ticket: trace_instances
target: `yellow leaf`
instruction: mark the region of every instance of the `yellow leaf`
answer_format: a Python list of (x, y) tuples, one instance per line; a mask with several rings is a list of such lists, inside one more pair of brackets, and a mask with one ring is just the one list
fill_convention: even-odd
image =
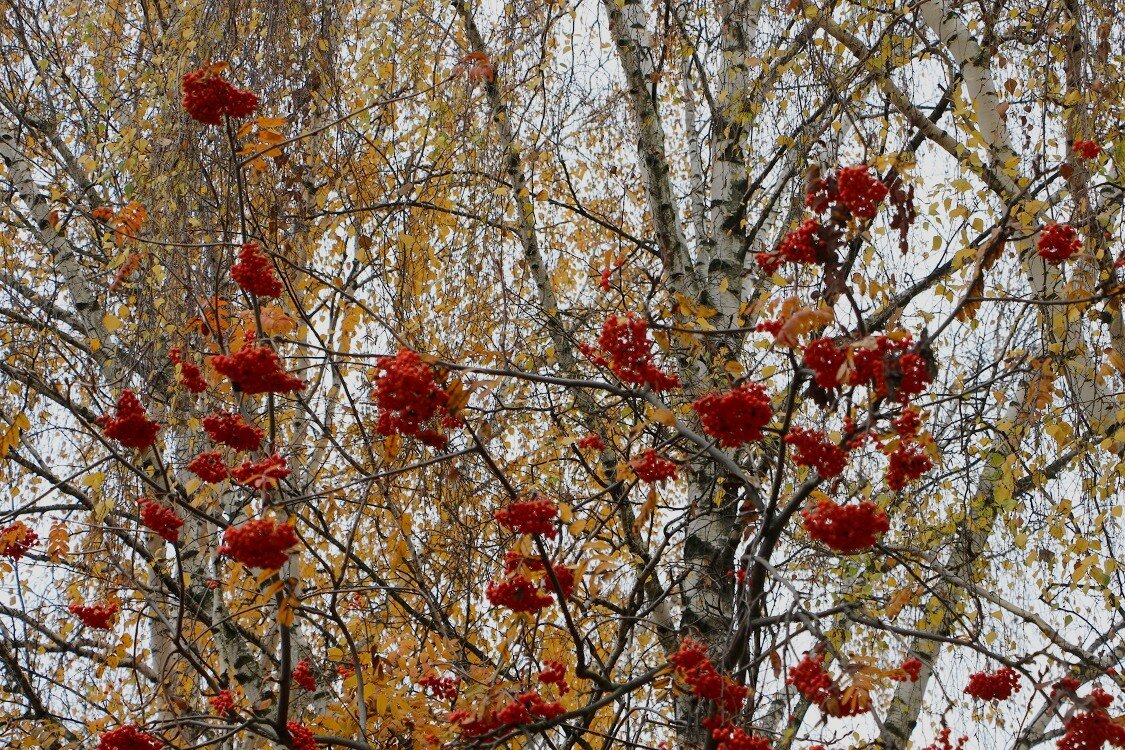
[(103, 316), (102, 323), (108, 333), (112, 334), (122, 327), (122, 322), (118, 317), (111, 313), (107, 313)]
[(11, 424), (0, 437), (0, 459), (6, 457), (11, 448), (15, 447), (18, 443), (22, 432), (31, 426), (25, 413), (22, 412), (14, 418)]

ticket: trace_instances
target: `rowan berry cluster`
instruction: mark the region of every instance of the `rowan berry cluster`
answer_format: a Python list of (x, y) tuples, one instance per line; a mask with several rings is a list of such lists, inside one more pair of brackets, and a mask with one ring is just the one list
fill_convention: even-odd
[(823, 654), (814, 654), (810, 652), (805, 654), (799, 662), (789, 669), (787, 683), (797, 689), (805, 699), (814, 704), (823, 705), (829, 698), (838, 697), (839, 693), (834, 680), (825, 669), (823, 664), (824, 658)]
[(170, 542), (175, 543), (179, 541), (180, 529), (185, 522), (170, 507), (146, 498), (141, 498), (138, 502), (142, 524), (162, 538)]
[(291, 738), (293, 750), (316, 750), (317, 744), (314, 734), (307, 726), (295, 721), (287, 721), (286, 728)]
[(813, 467), (822, 478), (832, 478), (843, 472), (847, 461), (847, 452), (839, 446), (829, 440), (823, 431), (796, 427), (791, 427), (783, 440), (797, 449), (793, 459), (797, 464)]
[(968, 684), (964, 690), (965, 694), (983, 701), (1000, 701), (1008, 699), (1013, 694), (1020, 691), (1019, 676), (1017, 672), (1009, 667), (1003, 667), (993, 672), (978, 672), (971, 675)]
[(88, 627), (95, 629), (110, 629), (113, 625), (119, 610), (118, 604), (114, 602), (109, 602), (85, 606), (75, 603), (71, 603), (68, 609), (78, 620)]
[(133, 390), (124, 389), (116, 405), (116, 417), (101, 416), (96, 421), (107, 438), (115, 440), (125, 447), (143, 450), (150, 448), (155, 442), (159, 424), (147, 418), (147, 414)]
[(953, 746), (950, 740), (951, 729), (947, 727), (941, 730), (935, 739), (934, 743), (922, 749), (925, 750), (963, 750), (968, 740), (968, 736), (963, 736), (958, 739), (956, 747)]
[(1073, 150), (1080, 158), (1088, 160), (1096, 159), (1100, 154), (1102, 150), (1100, 146), (1093, 140), (1078, 140), (1073, 143)]
[(124, 725), (101, 734), (98, 743), (97, 750), (159, 750), (164, 747), (164, 742), (152, 736), (142, 732), (134, 725)]
[(1089, 708), (1075, 713), (1066, 723), (1064, 735), (1057, 742), (1057, 750), (1099, 750), (1107, 743), (1114, 747), (1125, 747), (1125, 726), (1111, 718), (1106, 709), (1112, 704), (1113, 698), (1103, 690), (1095, 687), (1087, 698)]
[(208, 701), (214, 712), (220, 716), (225, 716), (233, 711), (235, 706), (235, 700), (233, 695), (230, 690), (224, 689), (219, 691), (216, 695), (210, 697)]
[(199, 453), (187, 466), (188, 470), (194, 473), (203, 481), (209, 483), (219, 483), (228, 477), (229, 471), (223, 460), (220, 451), (207, 451)]
[(428, 688), (433, 696), (442, 700), (452, 701), (457, 698), (460, 681), (460, 677), (439, 677), (436, 673), (431, 673), (419, 679), (418, 684), (423, 687)]
[(1055, 223), (1047, 225), (1041, 232), (1037, 245), (1038, 255), (1051, 263), (1059, 263), (1068, 259), (1081, 250), (1083, 244), (1074, 228), (1068, 224), (1060, 224)]
[[(737, 714), (741, 709), (749, 692), (747, 687), (720, 673), (707, 655), (705, 646), (688, 639), (684, 639), (678, 651), (669, 658), (677, 673), (691, 689), (696, 697), (713, 702), (722, 716), (731, 716)], [(723, 725), (721, 716), (713, 722), (717, 725)]]
[(279, 355), (274, 349), (265, 345), (255, 345), (249, 342), (238, 351), (229, 355), (215, 355), (210, 358), (211, 365), (221, 374), (229, 378), (234, 388), (248, 395), (267, 393), (286, 393), (304, 390), (308, 383), (290, 374), (282, 368)]
[(597, 353), (592, 347), (584, 344), (579, 348), (594, 364), (607, 367), (624, 383), (635, 385), (644, 385), (656, 392), (671, 390), (681, 385), (678, 377), (664, 373), (654, 363), (646, 322), (631, 312), (623, 316), (613, 316), (607, 319), (603, 325), (598, 341), (602, 354)]
[(813, 371), (816, 384), (825, 389), (836, 389), (845, 381), (844, 366), (847, 361), (847, 352), (838, 348), (832, 339), (824, 337), (810, 341), (805, 347), (804, 354), (804, 365)]
[(906, 403), (910, 398), (923, 392), (931, 380), (926, 361), (920, 354), (910, 351), (912, 340), (909, 335), (896, 338), (880, 335), (865, 339), (841, 349), (829, 338), (818, 338), (805, 346), (804, 365), (814, 371), (814, 381), (824, 389), (835, 389), (844, 385), (869, 387), (877, 398), (891, 397), (901, 403)]
[(822, 496), (813, 510), (803, 510), (804, 527), (810, 536), (836, 551), (848, 554), (868, 549), (875, 544), (878, 535), (889, 530), (889, 522), (885, 513), (869, 500), (856, 505), (839, 505), (829, 498)]
[(272, 518), (262, 518), (249, 521), (238, 526), (229, 527), (224, 533), (223, 543), (217, 550), (219, 555), (229, 557), (248, 567), (275, 570), (281, 568), (289, 558), (289, 550), (299, 542), (292, 524), (277, 524)]
[[(546, 565), (539, 556), (525, 555), (510, 550), (505, 554), (504, 571), (506, 575), (526, 572), (546, 572)], [(568, 599), (573, 593), (576, 585), (575, 574), (575, 569), (564, 565), (556, 565), (552, 563), (551, 569), (558, 584), (564, 599)], [(546, 579), (545, 584), (549, 590), (554, 589)]]
[(286, 460), (275, 453), (259, 461), (255, 462), (247, 460), (230, 472), (230, 476), (239, 483), (257, 490), (266, 491), (273, 490), (280, 484), (280, 480), (288, 476), (292, 471), (286, 467)]
[(715, 750), (772, 750), (772, 746), (766, 738), (756, 735), (747, 734), (742, 728), (727, 724), (715, 728), (712, 732), (712, 738), (719, 743)]
[(425, 428), (424, 424), (436, 417), (448, 416), (447, 408), (449, 397), (446, 391), (437, 385), (433, 370), (413, 350), (402, 348), (395, 357), (382, 358), (378, 366), (379, 374), (373, 396), (380, 413), (375, 429), (382, 435), (399, 434), (416, 437), (424, 443), (436, 447), (443, 447), (448, 439), (435, 429)]
[(0, 530), (0, 557), (5, 557), (16, 560), (22, 557), (37, 543), (39, 538), (36, 532), (24, 523), (17, 521)]
[(241, 244), (237, 261), (230, 268), (230, 276), (238, 286), (248, 293), (261, 297), (280, 297), (283, 289), (282, 284), (276, 275), (270, 259), (256, 242)]
[(566, 682), (566, 665), (559, 661), (555, 660), (549, 660), (544, 663), (544, 668), (537, 676), (537, 680), (542, 683), (555, 685), (560, 695), (564, 695), (569, 691), (569, 687)]
[(178, 383), (192, 393), (201, 393), (205, 391), (207, 386), (199, 367), (182, 359), (182, 351), (178, 348), (171, 348), (169, 352), (169, 359), (179, 370)]
[[(853, 216), (870, 220), (875, 216), (879, 205), (887, 196), (889, 188), (877, 177), (872, 175), (868, 166), (864, 164), (838, 168), (832, 177), (813, 179), (805, 200), (807, 206), (817, 213), (822, 213), (833, 205)], [(847, 214), (842, 218), (846, 220)]]
[(553, 597), (548, 593), (541, 591), (539, 587), (522, 574), (508, 575), (503, 580), (490, 582), (486, 589), (486, 596), (493, 605), (508, 608), (515, 612), (536, 612), (554, 603)]
[(763, 428), (773, 417), (769, 394), (763, 386), (757, 383), (745, 383), (725, 393), (709, 393), (695, 400), (692, 405), (700, 417), (703, 429), (709, 435), (718, 439), (722, 447), (738, 447), (748, 442), (761, 439)]
[(495, 734), (505, 729), (531, 723), (539, 719), (551, 719), (565, 713), (565, 708), (559, 702), (548, 702), (535, 691), (527, 691), (517, 695), (514, 699), (499, 709), (489, 708), (483, 713), (477, 713), (467, 710), (458, 710), (449, 715), (450, 722), (456, 724), (465, 738), (480, 738)]
[(806, 220), (797, 228), (788, 232), (782, 239), (775, 251), (756, 253), (755, 258), (760, 267), (767, 273), (772, 274), (784, 263), (805, 264), (814, 264), (820, 261), (820, 252), (825, 244), (820, 237), (821, 226), (816, 219), (811, 218)]
[(933, 466), (933, 461), (918, 443), (904, 437), (893, 451), (889, 453), (889, 461), (885, 479), (888, 487), (894, 491), (899, 491), (909, 482), (919, 478)]
[(259, 100), (255, 93), (237, 88), (223, 78), (221, 72), (224, 64), (205, 67), (185, 74), (182, 81), (183, 97), (183, 106), (191, 118), (206, 125), (221, 125), (223, 117), (240, 118), (247, 117), (256, 110)]
[(312, 671), (309, 659), (301, 659), (295, 665), (291, 673), (291, 678), (294, 683), (308, 691), (314, 691), (316, 688), (316, 678)]
[(540, 534), (548, 538), (553, 538), (557, 535), (556, 521), (559, 512), (556, 504), (548, 498), (540, 496), (532, 499), (514, 502), (495, 512), (494, 517), (504, 527), (521, 534)]
[(645, 451), (640, 457), (631, 461), (629, 465), (640, 480), (651, 483), (655, 483), (676, 477), (679, 469), (678, 465), (672, 461), (658, 454), (655, 450), (650, 448)]
[(600, 451), (605, 450), (606, 446), (601, 437), (596, 434), (591, 434), (584, 437), (577, 442), (577, 447), (581, 450), (587, 450)]
[(205, 431), (212, 441), (232, 448), (237, 451), (257, 451), (264, 436), (263, 430), (247, 423), (240, 414), (221, 412), (209, 415), (203, 418), (202, 425)]

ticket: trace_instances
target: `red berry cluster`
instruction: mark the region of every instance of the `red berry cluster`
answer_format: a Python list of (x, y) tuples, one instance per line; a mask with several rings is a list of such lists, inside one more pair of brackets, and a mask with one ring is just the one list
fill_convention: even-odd
[(921, 416), (918, 410), (911, 408), (904, 408), (899, 416), (892, 421), (892, 427), (897, 435), (907, 438), (911, 438), (917, 436), (921, 430), (922, 425), (921, 420)]
[(271, 517), (249, 521), (238, 526), (229, 527), (224, 533), (223, 543), (217, 550), (218, 554), (229, 557), (248, 567), (275, 570), (281, 568), (289, 557), (289, 550), (299, 542), (292, 524), (277, 524)]
[(967, 686), (964, 690), (965, 694), (983, 701), (1002, 701), (1008, 699), (1011, 695), (1020, 691), (1019, 676), (1017, 672), (1009, 667), (1004, 667), (992, 672), (978, 672), (971, 675)]
[(159, 750), (164, 747), (164, 742), (152, 736), (142, 732), (134, 725), (124, 725), (113, 730), (108, 731), (100, 735), (97, 750)]
[(5, 557), (17, 560), (24, 556), (38, 541), (38, 534), (23, 522), (15, 522), (0, 530), (0, 557)]
[(220, 451), (208, 451), (199, 453), (187, 466), (188, 470), (194, 473), (203, 481), (209, 483), (217, 483), (226, 479), (229, 474), (228, 469), (224, 462)]
[(1102, 150), (1100, 146), (1093, 140), (1078, 140), (1073, 143), (1073, 150), (1080, 158), (1088, 160), (1096, 159), (1100, 154)]
[(638, 478), (642, 481), (653, 483), (659, 482), (676, 477), (679, 468), (677, 464), (657, 453), (654, 449), (649, 448), (640, 457), (630, 462), (630, 466)]
[(265, 254), (257, 243), (252, 242), (241, 245), (237, 262), (230, 267), (230, 276), (240, 288), (249, 293), (261, 297), (280, 297), (283, 289), (282, 284), (276, 275), (269, 256)]
[(792, 230), (785, 235), (774, 252), (758, 252), (754, 258), (766, 273), (773, 274), (783, 263), (806, 264), (814, 264), (819, 261), (820, 249), (825, 245), (819, 236), (821, 228), (819, 223), (815, 218), (806, 219), (797, 229)]
[(240, 414), (220, 412), (204, 417), (202, 421), (203, 428), (211, 440), (239, 451), (257, 451), (264, 436), (263, 430), (247, 423)]
[(315, 737), (312, 731), (304, 725), (295, 721), (287, 721), (286, 728), (291, 738), (293, 750), (316, 750), (317, 744)]
[(280, 481), (290, 474), (291, 470), (287, 468), (285, 459), (275, 453), (257, 462), (245, 461), (238, 467), (230, 471), (230, 476), (237, 482), (257, 490), (267, 491), (274, 489), (279, 485)]
[(502, 526), (521, 534), (540, 534), (548, 538), (554, 538), (558, 532), (555, 523), (558, 516), (558, 506), (548, 498), (540, 496), (533, 499), (515, 502), (495, 512), (494, 517)]
[(749, 735), (742, 728), (727, 724), (715, 728), (712, 732), (712, 738), (718, 742), (715, 750), (772, 750), (772, 746), (766, 738), (756, 735)]
[(500, 581), (490, 582), (486, 590), (486, 596), (492, 605), (504, 607), (516, 612), (536, 612), (554, 603), (553, 597), (523, 575), (519, 574), (508, 576)]
[(316, 688), (316, 678), (312, 671), (309, 659), (301, 659), (295, 665), (291, 673), (291, 678), (294, 683), (308, 691), (314, 691)]
[(119, 610), (118, 604), (114, 602), (107, 602), (86, 606), (73, 603), (69, 605), (69, 610), (81, 622), (88, 627), (96, 629), (110, 629), (113, 625)]
[(903, 663), (901, 667), (906, 679), (912, 682), (916, 682), (920, 677), (922, 666), (922, 662), (915, 658), (908, 658)]
[(221, 374), (227, 376), (232, 382), (234, 388), (248, 395), (264, 393), (286, 393), (304, 390), (308, 383), (290, 374), (282, 368), (279, 354), (269, 346), (248, 344), (232, 355), (215, 355), (210, 358), (211, 365)]
[(539, 719), (551, 719), (565, 713), (566, 709), (559, 702), (548, 702), (535, 691), (527, 691), (517, 695), (514, 699), (499, 709), (490, 708), (482, 714), (466, 710), (458, 710), (449, 715), (450, 722), (458, 726), (464, 738), (479, 738), (495, 734), (505, 729), (531, 723)]
[(696, 697), (713, 702), (724, 717), (737, 714), (741, 709), (749, 692), (747, 687), (719, 673), (707, 654), (703, 645), (686, 638), (676, 653), (669, 657), (669, 661), (674, 665), (677, 673), (691, 689)]
[(597, 343), (604, 355), (599, 353), (587, 345), (580, 346), (581, 351), (597, 365), (608, 367), (622, 382), (634, 385), (645, 385), (655, 392), (666, 391), (680, 386), (678, 377), (664, 373), (655, 365), (647, 332), (647, 322), (630, 312), (623, 316), (614, 316), (606, 319)]
[(456, 699), (459, 693), (458, 688), (461, 681), (459, 677), (440, 677), (435, 673), (431, 673), (419, 679), (418, 684), (423, 687), (428, 688), (434, 697), (442, 700), (451, 701)]
[(1051, 263), (1059, 263), (1066, 260), (1081, 250), (1083, 244), (1074, 228), (1068, 224), (1053, 224), (1048, 225), (1041, 231), (1037, 246), (1038, 255)]
[(947, 727), (941, 730), (935, 739), (934, 743), (922, 749), (925, 750), (963, 750), (968, 740), (967, 736), (959, 737), (956, 747), (953, 746), (950, 740), (951, 729)]
[(155, 442), (159, 424), (147, 418), (146, 411), (133, 391), (125, 388), (117, 403), (117, 412), (115, 417), (102, 416), (96, 420), (106, 437), (117, 441), (125, 447), (143, 450), (150, 448)]
[(902, 489), (908, 483), (920, 477), (933, 466), (933, 461), (920, 445), (915, 441), (904, 437), (889, 455), (889, 461), (885, 479), (888, 487), (896, 492)]
[(180, 529), (185, 522), (170, 507), (142, 497), (138, 502), (140, 509), (140, 516), (142, 524), (162, 538), (170, 542), (175, 543), (179, 541)]
[(178, 383), (192, 393), (201, 393), (205, 391), (207, 386), (199, 367), (182, 359), (182, 351), (178, 348), (171, 348), (169, 352), (169, 360), (177, 367), (179, 372)]
[(542, 683), (555, 685), (560, 695), (564, 695), (569, 691), (569, 687), (566, 682), (566, 665), (559, 661), (555, 660), (549, 660), (544, 663), (544, 668), (537, 676), (537, 680)]
[(889, 522), (885, 513), (869, 500), (856, 505), (839, 505), (829, 498), (822, 496), (814, 510), (803, 510), (804, 527), (810, 537), (822, 542), (833, 550), (847, 554), (864, 550), (874, 545), (878, 535), (889, 530)]
[(839, 692), (833, 679), (824, 668), (823, 662), (824, 658), (823, 654), (814, 654), (810, 652), (805, 654), (798, 663), (789, 669), (787, 684), (794, 686), (808, 702), (820, 705), (832, 697), (838, 697)]
[(793, 460), (798, 464), (813, 467), (822, 478), (832, 478), (843, 472), (847, 461), (847, 454), (845, 450), (829, 440), (823, 431), (794, 427), (786, 433), (785, 442), (794, 446), (796, 450)]
[(258, 97), (254, 93), (237, 88), (224, 79), (220, 73), (226, 64), (219, 64), (202, 68), (185, 74), (182, 81), (184, 108), (193, 119), (201, 123), (211, 125), (221, 125), (223, 117), (242, 118), (251, 115), (258, 106)]
[(805, 346), (804, 365), (814, 371), (814, 381), (824, 389), (835, 389), (844, 385), (869, 387), (877, 398), (893, 397), (899, 403), (906, 403), (910, 398), (923, 392), (931, 380), (926, 361), (920, 354), (909, 350), (913, 344), (909, 335), (896, 338), (880, 335), (867, 338), (841, 349), (829, 338), (818, 338)]
[(1106, 710), (1111, 705), (1113, 698), (1103, 690), (1095, 688), (1086, 699), (1091, 706), (1086, 710), (1077, 712), (1066, 722), (1064, 736), (1057, 741), (1057, 750), (1100, 750), (1107, 742), (1114, 747), (1125, 747), (1125, 726), (1112, 719)]
[(577, 442), (577, 447), (581, 450), (587, 450), (600, 451), (605, 450), (606, 446), (601, 437), (596, 434), (591, 434), (584, 437)]
[(235, 700), (233, 695), (230, 690), (225, 689), (219, 691), (216, 695), (209, 697), (208, 701), (211, 707), (218, 716), (225, 716), (233, 711), (235, 706)]
[(833, 340), (825, 337), (810, 341), (806, 346), (804, 352), (804, 365), (814, 372), (814, 380), (822, 389), (837, 389), (845, 380), (844, 369), (847, 359), (846, 350), (839, 349)]
[[(508, 551), (505, 556), (504, 573), (509, 576), (515, 573), (523, 574), (525, 572), (546, 572), (546, 565), (540, 557), (525, 555), (512, 551)], [(564, 565), (556, 565), (552, 562), (551, 569), (558, 584), (564, 599), (568, 599), (573, 594), (576, 584), (575, 569)], [(544, 585), (548, 590), (553, 591), (553, 586), (550, 585), (549, 578), (545, 576)]]
[(377, 431), (383, 435), (399, 434), (416, 437), (424, 443), (436, 447), (443, 447), (448, 439), (435, 429), (423, 428), (425, 423), (438, 416), (447, 416), (448, 394), (436, 384), (433, 370), (413, 350), (402, 348), (395, 357), (382, 358), (378, 366), (380, 372), (373, 395), (376, 404), (380, 412), (376, 426)]
[(726, 393), (709, 393), (694, 401), (693, 406), (699, 415), (704, 431), (709, 435), (718, 439), (723, 447), (738, 447), (748, 442), (761, 439), (763, 428), (773, 417), (769, 394), (763, 386), (757, 383), (745, 383)]
[(861, 165), (838, 168), (834, 176), (814, 180), (806, 196), (806, 205), (819, 214), (824, 212), (833, 204), (857, 217), (868, 219), (875, 217), (879, 205), (886, 197), (889, 191), (886, 185), (870, 172), (868, 165)]

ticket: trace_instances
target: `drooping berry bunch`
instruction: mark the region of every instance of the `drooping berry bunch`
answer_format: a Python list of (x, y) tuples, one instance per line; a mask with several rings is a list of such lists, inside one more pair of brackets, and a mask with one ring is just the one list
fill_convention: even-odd
[(1100, 154), (1102, 150), (1100, 146), (1093, 140), (1078, 140), (1073, 143), (1073, 151), (1081, 158), (1087, 160), (1096, 159)]
[(237, 262), (230, 267), (230, 276), (240, 288), (249, 293), (261, 297), (281, 297), (283, 285), (276, 275), (272, 262), (256, 242), (241, 244)]
[(206, 390), (207, 385), (198, 366), (192, 363), (187, 362), (182, 359), (182, 351), (178, 348), (171, 348), (168, 353), (169, 359), (177, 368), (179, 374), (178, 383), (192, 393), (201, 393)]
[[(506, 575), (521, 574), (526, 571), (534, 573), (545, 572), (547, 567), (541, 557), (533, 555), (526, 555), (510, 550), (505, 554), (504, 571)], [(575, 577), (575, 569), (569, 566), (552, 564), (551, 569), (564, 599), (568, 599), (573, 594), (576, 582)], [(548, 581), (544, 581), (547, 587), (553, 591)]]
[(206, 433), (212, 441), (232, 448), (237, 451), (257, 451), (264, 436), (263, 430), (247, 423), (240, 414), (220, 412), (203, 417), (202, 425)]
[(0, 557), (5, 557), (16, 560), (20, 559), (37, 543), (39, 538), (36, 532), (24, 523), (17, 521), (0, 530)]
[(596, 434), (590, 434), (579, 440), (576, 445), (581, 450), (601, 451), (606, 449), (606, 445), (600, 436)]
[(200, 453), (187, 465), (188, 469), (199, 477), (204, 483), (219, 483), (228, 477), (229, 471), (224, 462), (220, 451), (206, 451)]
[(765, 272), (772, 274), (784, 263), (803, 264), (808, 265), (828, 260), (822, 257), (822, 251), (826, 244), (820, 236), (821, 225), (815, 218), (808, 218), (797, 228), (790, 231), (783, 237), (776, 250), (771, 252), (760, 252), (755, 255), (755, 259)]
[(839, 505), (827, 497), (821, 497), (814, 508), (802, 511), (805, 529), (811, 538), (820, 541), (833, 550), (846, 554), (862, 551), (874, 545), (879, 535), (889, 530), (889, 522), (885, 513), (869, 500), (855, 505)]
[(888, 487), (896, 492), (904, 488), (906, 484), (919, 478), (933, 467), (933, 461), (917, 441), (903, 437), (899, 442), (896, 448), (888, 454), (889, 461), (885, 479)]
[(501, 525), (520, 534), (540, 534), (548, 538), (553, 538), (557, 535), (556, 521), (559, 513), (558, 506), (551, 500), (543, 496), (539, 496), (528, 500), (517, 501), (495, 512), (494, 516)]
[(284, 458), (275, 453), (259, 461), (255, 462), (247, 460), (230, 472), (230, 476), (237, 482), (257, 490), (266, 491), (276, 489), (282, 479), (288, 476), (292, 471), (286, 467), (286, 462)]
[(695, 400), (692, 405), (699, 415), (703, 429), (709, 435), (718, 439), (722, 447), (737, 447), (762, 438), (762, 429), (773, 417), (769, 394), (763, 386), (757, 383), (745, 383), (725, 393), (709, 393)]
[(679, 468), (677, 464), (657, 453), (654, 449), (649, 448), (641, 456), (631, 461), (629, 465), (640, 480), (651, 483), (655, 483), (674, 478), (677, 476)]
[(519, 694), (512, 700), (498, 709), (490, 707), (479, 713), (464, 709), (453, 712), (449, 716), (450, 722), (458, 726), (463, 738), (482, 738), (496, 734), (506, 729), (532, 723), (537, 720), (554, 718), (564, 713), (567, 709), (560, 703), (547, 701), (535, 691), (526, 691)]
[(965, 694), (983, 701), (1003, 701), (1020, 691), (1019, 676), (1015, 670), (1009, 667), (1003, 667), (993, 672), (978, 672), (970, 675), (969, 683), (964, 690)]
[(175, 544), (179, 541), (180, 529), (185, 522), (178, 516), (173, 509), (163, 504), (141, 497), (138, 502), (142, 524), (162, 538)]
[(222, 71), (227, 67), (225, 63), (217, 63), (185, 74), (182, 81), (184, 108), (193, 119), (206, 125), (221, 125), (223, 117), (238, 118), (247, 117), (255, 111), (259, 101), (257, 95), (249, 91), (237, 88), (223, 78)]
[(834, 206), (849, 215), (869, 220), (875, 216), (879, 205), (888, 195), (888, 187), (874, 175), (866, 164), (838, 168), (833, 176), (813, 179), (806, 195), (806, 205), (816, 213), (822, 213)]
[(435, 429), (425, 427), (426, 423), (437, 417), (448, 417), (449, 394), (436, 384), (434, 370), (421, 359), (417, 353), (404, 347), (395, 356), (382, 359), (378, 366), (379, 373), (373, 396), (380, 413), (375, 429), (382, 435), (398, 434), (416, 437), (425, 444), (437, 447), (445, 446), (447, 437)]
[(1054, 223), (1046, 226), (1041, 232), (1037, 244), (1038, 255), (1047, 261), (1056, 264), (1068, 259), (1080, 251), (1083, 246), (1076, 230), (1068, 224), (1060, 224)]
[(292, 682), (308, 691), (314, 691), (316, 688), (316, 678), (311, 668), (311, 662), (307, 659), (301, 659), (295, 665), (291, 673)]
[(1086, 699), (1088, 709), (1076, 712), (1066, 723), (1064, 735), (1057, 742), (1057, 750), (1101, 750), (1107, 742), (1114, 747), (1125, 747), (1125, 726), (1112, 719), (1106, 710), (1113, 702), (1113, 697), (1099, 688), (1094, 688)]
[(793, 460), (798, 464), (814, 468), (821, 477), (828, 479), (836, 476), (843, 472), (847, 461), (847, 452), (839, 446), (829, 440), (823, 431), (796, 427), (791, 427), (785, 437), (785, 442), (794, 446), (796, 450)]
[(275, 570), (281, 568), (288, 559), (290, 549), (299, 542), (292, 524), (279, 524), (271, 518), (263, 518), (249, 521), (238, 526), (229, 527), (224, 533), (223, 543), (217, 550), (218, 554), (231, 558), (248, 567)]
[(789, 669), (787, 683), (797, 689), (805, 699), (814, 704), (821, 705), (834, 696), (838, 697), (839, 692), (834, 680), (824, 667), (824, 654), (805, 653), (799, 662)]
[(77, 603), (71, 603), (68, 609), (78, 620), (88, 627), (95, 629), (111, 629), (114, 623), (120, 606), (115, 602), (109, 602), (90, 605), (81, 605)]
[(515, 612), (536, 612), (554, 603), (554, 598), (522, 574), (506, 576), (503, 580), (490, 582), (486, 589), (486, 596), (491, 604), (509, 609)]
[(968, 740), (968, 736), (963, 736), (958, 739), (956, 747), (954, 747), (950, 739), (951, 729), (945, 726), (937, 735), (934, 742), (922, 750), (963, 750)]
[(691, 689), (692, 693), (701, 699), (712, 702), (722, 717), (736, 715), (741, 709), (749, 692), (747, 687), (720, 673), (708, 656), (705, 646), (685, 637), (678, 651), (669, 657), (669, 661), (674, 665), (677, 674)]
[(418, 684), (422, 687), (428, 688), (431, 694), (436, 698), (441, 700), (450, 701), (456, 699), (459, 693), (459, 686), (461, 681), (459, 677), (442, 677), (433, 672), (424, 676), (418, 680)]
[(219, 691), (216, 695), (209, 697), (208, 701), (213, 711), (220, 716), (225, 716), (234, 711), (235, 705), (235, 700), (231, 690), (224, 689)]
[(293, 750), (316, 750), (317, 746), (315, 736), (311, 730), (303, 724), (292, 720), (287, 722), (286, 727), (292, 741), (292, 746)]
[(768, 740), (762, 736), (747, 734), (743, 728), (726, 723), (712, 730), (712, 738), (718, 742), (715, 750), (773, 750), (772, 746)]
[(265, 345), (255, 345), (249, 341), (238, 351), (229, 355), (213, 355), (210, 359), (211, 364), (218, 372), (231, 380), (234, 388), (248, 395), (267, 393), (289, 393), (303, 390), (308, 386), (306, 382), (290, 374), (282, 368), (279, 355), (273, 348)]
[(152, 736), (142, 732), (135, 725), (124, 725), (113, 730), (105, 732), (100, 735), (97, 750), (159, 750), (164, 747), (164, 742)]
[(115, 440), (125, 447), (145, 450), (154, 445), (159, 427), (158, 422), (148, 419), (146, 411), (133, 391), (125, 388), (116, 404), (116, 417), (101, 416), (96, 420), (107, 438)]
[(654, 364), (646, 321), (631, 312), (623, 316), (612, 316), (604, 322), (598, 341), (599, 353), (584, 343), (579, 349), (596, 365), (608, 367), (623, 383), (646, 386), (656, 392), (671, 390), (681, 385), (678, 377), (664, 373)]
[(544, 669), (537, 675), (537, 679), (540, 683), (555, 685), (560, 695), (564, 695), (569, 691), (569, 687), (566, 682), (566, 675), (567, 669), (565, 664), (560, 661), (554, 660), (549, 660), (544, 663)]

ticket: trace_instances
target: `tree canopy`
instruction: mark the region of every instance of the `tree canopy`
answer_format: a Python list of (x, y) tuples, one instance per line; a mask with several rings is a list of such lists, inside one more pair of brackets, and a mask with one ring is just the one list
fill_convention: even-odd
[(740, 0), (395, 1), (7, 0), (0, 12), (0, 183), (0, 385), (0, 737), (5, 747), (116, 750), (523, 747), (538, 750), (781, 750), (1125, 747), (1121, 489), (1125, 468), (1125, 245), (1122, 238), (1125, 154), (1125, 7), (1114, 0), (877, 3)]

